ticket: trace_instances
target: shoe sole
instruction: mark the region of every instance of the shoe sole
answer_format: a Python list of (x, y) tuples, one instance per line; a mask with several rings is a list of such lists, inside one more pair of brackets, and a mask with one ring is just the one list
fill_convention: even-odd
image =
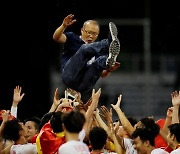
[(110, 22), (109, 25), (109, 29), (111, 34), (112, 40), (113, 41), (117, 39), (118, 31), (116, 25), (112, 22)]
[(109, 47), (109, 55), (106, 62), (107, 66), (111, 67), (111, 66), (115, 65), (116, 60), (118, 55), (119, 55), (120, 51), (120, 43), (118, 39), (117, 38), (113, 41), (112, 41)]

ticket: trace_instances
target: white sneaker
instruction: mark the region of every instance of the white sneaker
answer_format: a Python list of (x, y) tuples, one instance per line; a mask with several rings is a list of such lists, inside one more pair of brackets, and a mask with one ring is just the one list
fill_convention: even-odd
[(120, 52), (120, 42), (118, 38), (114, 38), (116, 39), (114, 40), (110, 43), (109, 50), (109, 55), (106, 61), (106, 65), (109, 67), (113, 66), (114, 65), (115, 65), (116, 60)]
[(111, 36), (110, 37), (112, 38), (112, 42), (113, 41), (117, 39), (118, 31), (116, 25), (112, 22), (109, 23), (109, 28), (110, 34)]

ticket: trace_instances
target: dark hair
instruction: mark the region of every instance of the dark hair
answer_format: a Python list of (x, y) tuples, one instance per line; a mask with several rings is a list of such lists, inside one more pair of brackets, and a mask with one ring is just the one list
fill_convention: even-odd
[(180, 123), (175, 123), (168, 126), (168, 127), (171, 135), (175, 135), (177, 142), (179, 142), (180, 144)]
[(157, 136), (154, 136), (154, 132), (150, 129), (146, 128), (138, 128), (133, 132), (132, 137), (132, 139), (134, 139), (138, 137), (139, 136), (143, 143), (144, 142), (148, 140), (150, 142), (151, 146), (155, 146), (155, 137)]
[(145, 117), (141, 119), (140, 120), (143, 125), (142, 129), (143, 128), (146, 128), (151, 130), (153, 134), (153, 136), (157, 136), (158, 135), (160, 130), (160, 126), (157, 124), (156, 123), (154, 119), (149, 117)]
[(4, 128), (2, 132), (2, 135), (4, 139), (8, 139), (11, 140), (16, 141), (20, 138), (19, 131), (22, 130), (23, 130), (23, 129), (19, 122), (21, 122), (17, 119), (12, 119), (14, 120), (9, 120), (6, 122), (5, 123)]
[(47, 121), (48, 123), (51, 118), (54, 112), (49, 112), (45, 114), (44, 113), (43, 118), (42, 116), (39, 126), (40, 131), (41, 129), (44, 125), (45, 123), (46, 125)]
[(62, 124), (62, 118), (63, 112), (59, 111), (55, 112), (54, 112), (50, 120), (50, 123), (53, 130), (53, 132), (58, 133), (63, 131)]
[(32, 117), (25, 119), (24, 122), (25, 123), (29, 121), (35, 122), (34, 123), (35, 129), (38, 130), (39, 130), (39, 125), (41, 121), (40, 118), (36, 117), (37, 116), (32, 116)]
[(95, 150), (101, 150), (104, 146), (106, 143), (107, 137), (108, 137), (107, 133), (102, 127), (96, 126), (92, 128), (89, 133), (89, 139), (91, 146), (92, 144), (92, 149)]
[(77, 110), (73, 110), (71, 111), (70, 111), (66, 113), (64, 113), (63, 119), (63, 123), (67, 131), (73, 133), (79, 133), (82, 129), (85, 122), (86, 121), (85, 118), (84, 114)]
[(135, 124), (137, 124), (137, 120), (133, 117), (127, 117), (128, 121), (130, 122), (133, 127), (134, 127)]

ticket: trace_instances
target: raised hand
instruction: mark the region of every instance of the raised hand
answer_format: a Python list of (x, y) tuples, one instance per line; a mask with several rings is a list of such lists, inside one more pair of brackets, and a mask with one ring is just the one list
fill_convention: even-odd
[(16, 86), (14, 90), (13, 101), (13, 106), (16, 107), (20, 101), (21, 101), (25, 94), (26, 93), (22, 93), (21, 95), (22, 87), (18, 86)]
[(3, 121), (6, 121), (11, 120), (10, 113), (10, 111), (8, 110), (3, 110), (2, 113), (2, 117)]
[(171, 94), (173, 108), (172, 119), (172, 123), (179, 123), (179, 113), (180, 99), (180, 90), (179, 92), (175, 91)]
[(180, 90), (179, 93), (176, 91), (175, 91), (171, 94), (172, 102), (173, 106), (178, 105), (180, 105)]
[(112, 122), (113, 124), (112, 115), (112, 109), (111, 107), (109, 111), (106, 106), (102, 105), (104, 106), (101, 106), (101, 110), (104, 116), (104, 117), (106, 120), (108, 124), (109, 127)]
[(118, 100), (116, 104), (117, 105), (111, 104), (111, 105), (113, 108), (115, 110), (119, 108), (120, 108), (120, 106), (122, 95), (120, 94), (118, 98)]
[(58, 106), (60, 104), (59, 93), (58, 88), (56, 88), (54, 95), (53, 102), (54, 106)]
[(90, 97), (88, 101), (87, 101), (85, 105), (84, 103), (84, 110), (87, 111), (88, 107), (91, 105), (92, 101), (92, 97)]
[(64, 18), (63, 22), (63, 26), (67, 27), (71, 25), (76, 22), (76, 19), (72, 19), (74, 18), (74, 15), (72, 14), (70, 14)]
[(101, 89), (100, 87), (96, 93), (94, 88), (92, 91), (92, 101), (97, 100), (98, 101), (100, 97), (101, 93)]
[(172, 118), (173, 108), (174, 107), (169, 107), (166, 114), (167, 117)]

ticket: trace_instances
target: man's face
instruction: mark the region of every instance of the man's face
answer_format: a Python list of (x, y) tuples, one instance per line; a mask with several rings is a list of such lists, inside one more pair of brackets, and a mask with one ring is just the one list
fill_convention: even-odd
[(134, 139), (133, 140), (133, 145), (134, 149), (136, 149), (138, 153), (139, 154), (146, 154), (146, 151), (147, 147), (146, 142), (142, 142), (142, 141), (139, 136)]
[(90, 43), (95, 42), (95, 41), (97, 38), (99, 34), (99, 26), (90, 22), (86, 24), (81, 30), (81, 35), (82, 39), (86, 42), (85, 43), (89, 44)]
[(18, 123), (20, 124), (22, 128), (21, 132), (23, 133), (21, 135), (25, 137), (27, 136), (27, 129), (25, 125), (21, 122)]
[(125, 130), (123, 126), (119, 126), (117, 133), (119, 135), (117, 136), (124, 137), (128, 136), (128, 134)]
[(25, 125), (27, 129), (27, 133), (28, 139), (29, 139), (35, 135), (37, 132), (38, 134), (38, 131), (35, 127), (35, 123), (32, 121), (27, 121), (25, 124)]

